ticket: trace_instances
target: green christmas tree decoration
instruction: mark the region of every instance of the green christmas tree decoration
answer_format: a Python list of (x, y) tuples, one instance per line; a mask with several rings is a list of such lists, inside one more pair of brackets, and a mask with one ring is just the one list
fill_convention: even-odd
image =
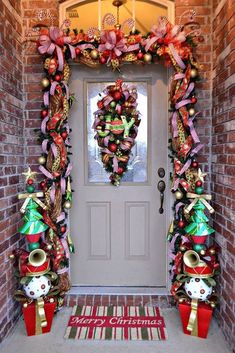
[(26, 189), (28, 193), (18, 195), (18, 199), (25, 199), (24, 203), (21, 208), (21, 211), (24, 215), (23, 219), (24, 223), (18, 230), (20, 233), (25, 235), (28, 242), (28, 247), (30, 251), (31, 251), (40, 247), (39, 240), (43, 232), (48, 229), (48, 226), (42, 221), (43, 217), (39, 211), (37, 210), (39, 206), (46, 210), (46, 206), (39, 200), (39, 197), (43, 197), (43, 192), (38, 192), (34, 193), (35, 189), (34, 185), (33, 185), (36, 172), (32, 172), (30, 168), (28, 168), (28, 171), (24, 173), (26, 180), (27, 186), (26, 184)]
[(193, 236), (206, 236), (211, 234), (214, 233), (214, 229), (208, 224), (209, 219), (207, 217), (204, 212), (205, 208), (206, 208), (204, 204), (199, 199), (192, 209), (194, 209), (194, 213), (193, 214), (190, 218), (191, 223), (186, 226), (184, 230), (185, 230), (185, 232)]
[(41, 221), (43, 217), (37, 210), (38, 206), (36, 202), (31, 199), (30, 200), (26, 208), (26, 212), (24, 217), (23, 218), (24, 224), (19, 228), (19, 232), (26, 235), (32, 235), (44, 232), (48, 227), (45, 223)]
[(208, 236), (213, 233), (214, 233), (214, 229), (208, 224), (209, 220), (205, 214), (204, 212), (207, 207), (207, 203), (203, 197), (203, 194), (202, 197), (198, 197), (195, 203), (192, 208), (194, 211), (190, 218), (190, 223), (184, 229), (186, 233), (190, 235), (193, 242), (193, 249), (199, 253), (203, 250), (205, 250), (205, 245), (207, 237)]

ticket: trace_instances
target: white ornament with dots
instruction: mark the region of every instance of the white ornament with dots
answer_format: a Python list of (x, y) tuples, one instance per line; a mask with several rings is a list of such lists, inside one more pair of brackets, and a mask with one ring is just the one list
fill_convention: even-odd
[(47, 295), (49, 291), (51, 286), (51, 282), (50, 281), (46, 276), (42, 275), (43, 276), (37, 276), (33, 277), (31, 281), (26, 285), (23, 286), (23, 289), (27, 297), (28, 297), (32, 299), (36, 299), (41, 297)]
[(203, 301), (204, 301), (210, 297), (212, 293), (212, 287), (210, 287), (206, 284), (204, 280), (200, 278), (189, 278), (185, 283), (185, 290), (188, 296), (192, 299), (197, 299)]

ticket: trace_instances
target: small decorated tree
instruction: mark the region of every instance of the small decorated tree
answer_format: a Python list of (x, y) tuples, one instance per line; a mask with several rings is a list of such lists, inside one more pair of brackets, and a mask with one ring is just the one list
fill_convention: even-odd
[(19, 229), (20, 233), (25, 235), (28, 242), (28, 251), (24, 249), (18, 249), (14, 250), (10, 257), (14, 261), (15, 273), (19, 280), (20, 287), (15, 292), (15, 299), (23, 303), (23, 313), (28, 336), (45, 333), (50, 331), (53, 317), (57, 301), (55, 297), (58, 293), (58, 288), (56, 285), (58, 275), (52, 271), (50, 251), (51, 245), (45, 243), (45, 239), (40, 239), (44, 233), (49, 227), (44, 223), (42, 214), (38, 210), (39, 207), (45, 210), (46, 206), (39, 198), (44, 196), (43, 192), (35, 192), (34, 180), (36, 173), (29, 168), (27, 172), (23, 173), (26, 178), (26, 187), (27, 193), (19, 194), (18, 199), (25, 199), (20, 212), (24, 214), (23, 219), (24, 223)]

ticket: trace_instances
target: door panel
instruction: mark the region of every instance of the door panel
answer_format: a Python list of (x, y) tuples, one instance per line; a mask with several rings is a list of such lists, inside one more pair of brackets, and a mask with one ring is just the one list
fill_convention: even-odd
[[(122, 67), (122, 74), (118, 76), (105, 68), (94, 70), (74, 65), (71, 89), (78, 98), (71, 111), (71, 118), (73, 154), (73, 182), (74, 196), (73, 207), (70, 213), (70, 225), (72, 234), (77, 252), (71, 259), (71, 273), (73, 285), (136, 286), (166, 286), (166, 246), (165, 235), (166, 213), (159, 214), (160, 198), (156, 183), (160, 180), (156, 173), (159, 167), (167, 168), (167, 73), (165, 69), (156, 65), (147, 65), (143, 67), (128, 65)], [(137, 138), (137, 145), (134, 151), (129, 173), (118, 188), (109, 184), (108, 177), (104, 172), (99, 156), (99, 152), (94, 143), (91, 127), (93, 119), (93, 112), (98, 108), (93, 104), (97, 102), (96, 91), (102, 91), (108, 83), (113, 82), (121, 76), (126, 83), (135, 82), (147, 92), (146, 101), (141, 100), (137, 110), (142, 106), (142, 118)]]

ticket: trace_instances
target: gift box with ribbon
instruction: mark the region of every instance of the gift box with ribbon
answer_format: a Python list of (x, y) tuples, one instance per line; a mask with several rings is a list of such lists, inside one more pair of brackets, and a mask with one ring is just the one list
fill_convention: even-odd
[(184, 333), (189, 335), (198, 337), (203, 338), (207, 338), (207, 336), (212, 316), (212, 309), (210, 305), (203, 302), (200, 302), (196, 299), (192, 299), (191, 304), (184, 302), (179, 304), (179, 308), (183, 329)]
[(28, 336), (38, 335), (50, 332), (54, 313), (56, 306), (56, 302), (51, 298), (48, 302), (44, 302), (43, 298), (39, 298), (33, 302), (29, 304), (24, 302), (23, 309), (23, 313), (26, 330)]

